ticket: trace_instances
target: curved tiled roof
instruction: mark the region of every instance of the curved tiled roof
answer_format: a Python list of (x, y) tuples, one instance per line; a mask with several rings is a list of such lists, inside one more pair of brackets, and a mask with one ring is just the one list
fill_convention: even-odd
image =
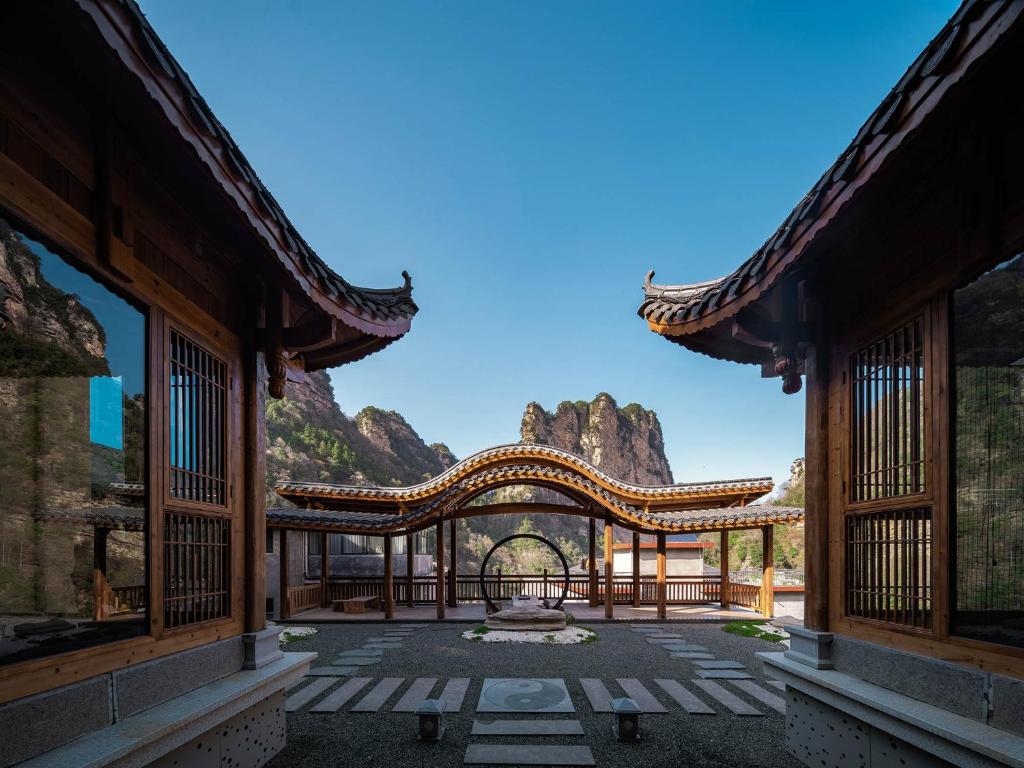
[(307, 482), (279, 482), (274, 486), (278, 494), (291, 500), (304, 502), (317, 501), (333, 504), (346, 500), (376, 500), (392, 502), (424, 502), (467, 477), (512, 464), (536, 471), (537, 478), (543, 481), (543, 470), (562, 469), (578, 473), (616, 496), (628, 501), (659, 504), (726, 497), (755, 497), (770, 492), (773, 487), (772, 479), (767, 477), (655, 486), (641, 486), (620, 481), (607, 475), (578, 456), (549, 446), (526, 444), (512, 444), (485, 449), (459, 462), (437, 476), (419, 484), (400, 488)]
[(403, 271), (404, 285), (388, 289), (371, 289), (354, 286), (331, 269), (304, 240), (187, 75), (154, 30), (134, 0), (121, 0), (115, 3), (95, 3), (79, 0), (80, 8), (92, 18), (105, 42), (112, 48), (128, 71), (135, 75), (171, 125), (191, 147), (209, 175), (235, 203), (259, 238), (265, 243), (278, 262), (319, 309), (351, 327), (382, 340), (379, 344), (359, 351), (364, 355), (405, 334), (418, 308), (412, 298), (411, 278)]
[[(966, 0), (934, 39), (927, 46), (859, 130), (853, 140), (758, 250), (732, 273), (718, 279), (683, 285), (655, 285), (650, 271), (643, 286), (644, 297), (637, 314), (648, 322), (650, 329), (684, 345), (715, 354), (686, 337), (730, 319), (764, 293), (798, 262), (809, 244), (868, 181), (875, 176), (908, 134), (920, 127), (950, 89), (963, 78), (969, 68), (992, 47), (1021, 14), (1021, 5), (1007, 0)], [(739, 360), (744, 354), (733, 351), (717, 355)]]

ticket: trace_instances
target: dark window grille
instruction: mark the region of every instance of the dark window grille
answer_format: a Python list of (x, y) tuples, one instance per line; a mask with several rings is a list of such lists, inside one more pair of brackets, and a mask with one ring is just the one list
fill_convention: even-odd
[(851, 501), (858, 502), (917, 493), (924, 489), (923, 344), (923, 319), (917, 318), (896, 331), (877, 340), (852, 356)]
[(169, 411), (170, 415), (170, 493), (173, 498), (225, 506), (225, 413), (227, 365), (194, 342), (173, 329), (170, 335)]
[(928, 630), (932, 626), (931, 577), (931, 546), (932, 530), (931, 511), (927, 508), (849, 514), (846, 519), (846, 615)]
[(230, 616), (230, 519), (171, 512), (164, 515), (164, 627), (170, 629)]

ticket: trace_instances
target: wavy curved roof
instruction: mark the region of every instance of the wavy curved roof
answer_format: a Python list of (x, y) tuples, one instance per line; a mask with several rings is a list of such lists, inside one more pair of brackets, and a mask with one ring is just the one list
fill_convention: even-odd
[(1008, 0), (966, 0), (934, 39), (925, 48), (859, 130), (853, 140), (799, 202), (771, 236), (730, 275), (692, 284), (660, 285), (652, 283), (653, 270), (648, 273), (643, 286), (644, 298), (637, 312), (651, 330), (695, 351), (740, 362), (761, 362), (769, 353), (732, 337), (728, 330), (706, 333), (731, 320), (771, 289), (783, 275), (797, 269), (811, 244), (882, 170), (907, 137), (920, 129), (951, 91), (1022, 17), (1022, 4)]
[(528, 444), (512, 444), (485, 449), (457, 463), (444, 472), (422, 483), (405, 487), (360, 486), (311, 482), (280, 482), (275, 485), (276, 493), (298, 504), (318, 504), (331, 508), (338, 508), (350, 502), (382, 502), (386, 504), (422, 504), (435, 498), (459, 483), (486, 481), (510, 484), (517, 478), (524, 483), (559, 482), (552, 472), (559, 471), (577, 474), (618, 499), (642, 506), (688, 506), (716, 501), (726, 504), (759, 497), (773, 490), (773, 481), (767, 477), (677, 484), (662, 486), (642, 486), (624, 482), (610, 476), (576, 455), (548, 446)]

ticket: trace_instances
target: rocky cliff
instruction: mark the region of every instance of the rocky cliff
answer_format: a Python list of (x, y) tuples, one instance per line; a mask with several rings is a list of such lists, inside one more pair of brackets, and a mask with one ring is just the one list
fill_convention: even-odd
[(549, 445), (578, 455), (614, 478), (641, 485), (663, 485), (673, 483), (672, 473), (665, 455), (663, 436), (657, 414), (635, 403), (619, 408), (615, 400), (607, 393), (600, 393), (591, 401), (563, 401), (552, 414), (534, 401), (526, 405), (519, 434), (522, 442)]

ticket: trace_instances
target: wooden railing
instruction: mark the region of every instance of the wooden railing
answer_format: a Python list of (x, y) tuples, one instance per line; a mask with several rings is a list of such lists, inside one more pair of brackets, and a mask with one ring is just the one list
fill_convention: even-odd
[(288, 592), (288, 613), (315, 608), (319, 608), (321, 604), (322, 593), (320, 584), (318, 582), (295, 587), (289, 587)]
[(147, 590), (146, 585), (130, 585), (130, 586), (111, 587), (111, 593), (113, 600), (113, 614), (122, 613), (133, 612), (145, 607), (147, 599)]
[(755, 610), (760, 610), (760, 605), (761, 587), (757, 585), (730, 583), (729, 588), (731, 604), (746, 607)]

